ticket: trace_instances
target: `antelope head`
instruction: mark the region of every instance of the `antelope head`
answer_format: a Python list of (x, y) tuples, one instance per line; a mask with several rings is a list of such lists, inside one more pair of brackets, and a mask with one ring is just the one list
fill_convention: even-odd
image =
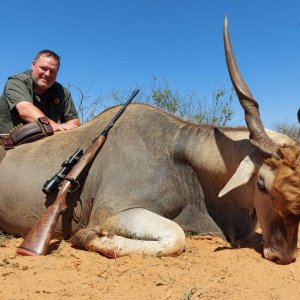
[[(228, 31), (228, 22), (225, 16), (224, 29), (224, 42), (225, 52), (228, 69), (232, 83), (234, 87), (240, 103), (244, 111), (246, 123), (249, 130), (249, 139), (254, 149), (240, 164), (235, 173), (227, 183), (220, 193), (220, 197), (237, 187), (254, 181), (253, 204), (262, 230), (264, 243), (263, 254), (265, 258), (278, 263), (285, 264), (295, 261), (297, 250), (297, 244), (298, 228), (300, 217), (300, 162), (299, 158), (300, 152), (300, 137), (297, 143), (282, 146), (277, 144), (270, 138), (266, 132), (260, 117), (258, 103), (253, 97), (239, 70), (232, 47)], [(298, 112), (298, 119), (300, 123), (300, 109)]]

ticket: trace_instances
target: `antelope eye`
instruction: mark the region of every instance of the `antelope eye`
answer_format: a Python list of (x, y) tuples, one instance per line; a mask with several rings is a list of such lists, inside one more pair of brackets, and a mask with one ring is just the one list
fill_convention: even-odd
[(265, 192), (266, 192), (265, 182), (264, 181), (262, 177), (260, 176), (258, 176), (257, 183), (259, 189)]

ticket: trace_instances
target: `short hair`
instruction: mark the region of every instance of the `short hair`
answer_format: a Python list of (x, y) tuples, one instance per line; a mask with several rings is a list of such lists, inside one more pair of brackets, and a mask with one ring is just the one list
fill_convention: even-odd
[(57, 60), (58, 64), (58, 69), (60, 66), (60, 56), (53, 51), (45, 49), (46, 50), (42, 50), (37, 53), (34, 59), (34, 62), (39, 58), (42, 56), (52, 57)]

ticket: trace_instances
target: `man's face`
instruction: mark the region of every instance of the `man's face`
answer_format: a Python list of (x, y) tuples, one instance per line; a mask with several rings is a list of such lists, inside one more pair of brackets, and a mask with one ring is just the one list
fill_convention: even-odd
[(46, 56), (42, 55), (37, 60), (32, 62), (32, 76), (34, 83), (34, 87), (35, 91), (39, 94), (43, 93), (48, 89), (55, 83), (59, 67), (58, 68), (58, 63), (56, 59), (50, 56)]

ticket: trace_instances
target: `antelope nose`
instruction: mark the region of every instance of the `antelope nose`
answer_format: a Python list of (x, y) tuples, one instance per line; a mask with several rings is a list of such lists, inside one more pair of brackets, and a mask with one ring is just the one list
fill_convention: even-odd
[(288, 253), (284, 253), (284, 255), (281, 255), (279, 252), (271, 250), (270, 248), (265, 248), (263, 252), (263, 255), (266, 259), (276, 263), (277, 264), (286, 265), (292, 263), (296, 261), (296, 258), (297, 252), (295, 251)]

